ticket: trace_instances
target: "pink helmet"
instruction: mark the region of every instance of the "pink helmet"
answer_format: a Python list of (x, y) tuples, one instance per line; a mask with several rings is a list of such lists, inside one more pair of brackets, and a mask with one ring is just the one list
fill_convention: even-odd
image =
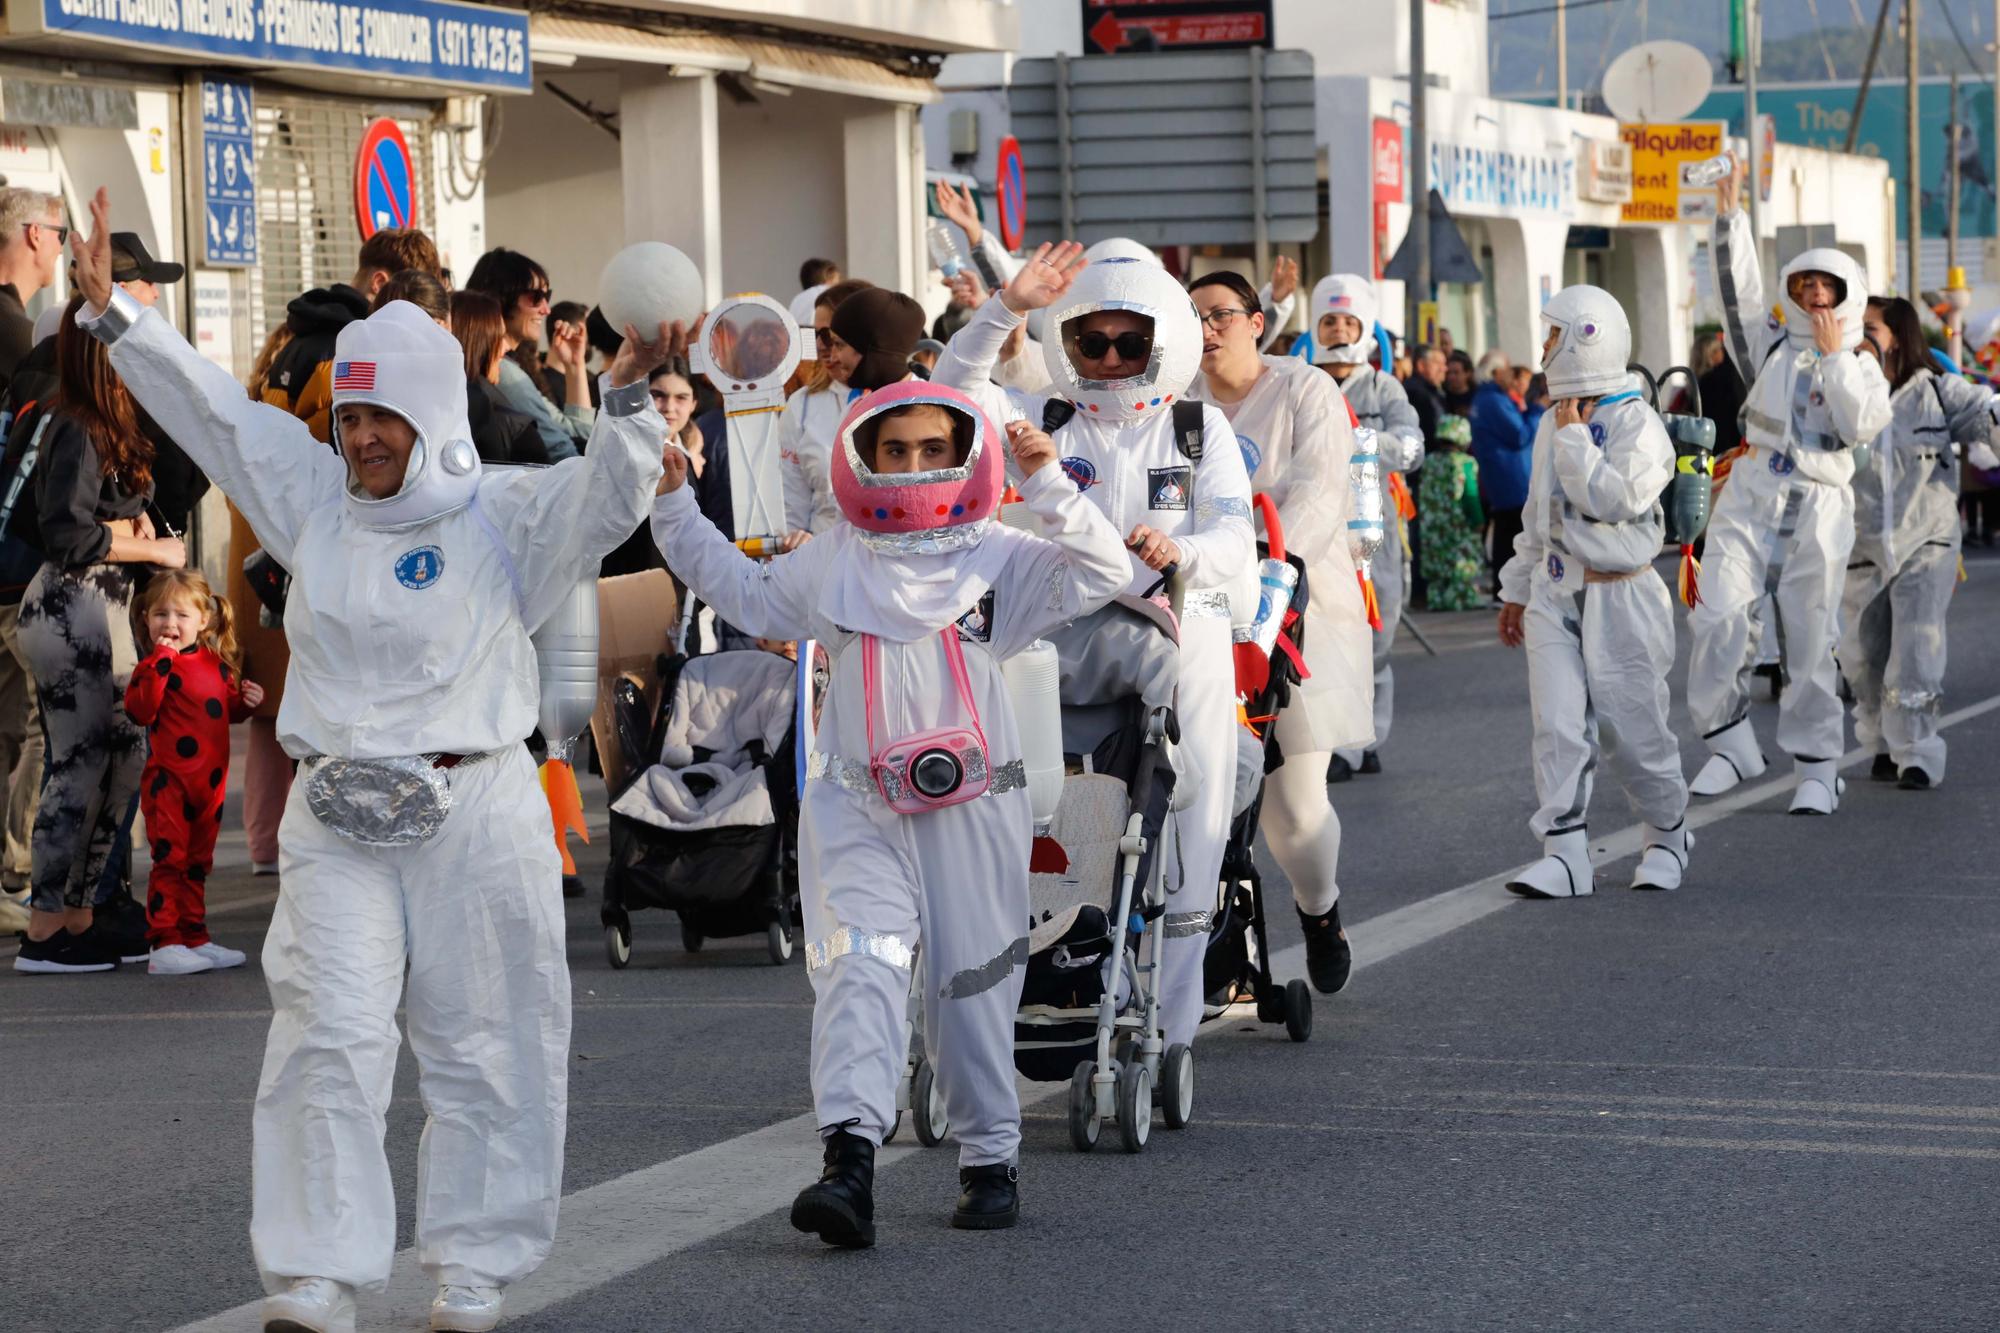
[[(861, 533), (861, 539), (873, 549), (893, 554), (942, 553), (976, 545), (996, 516), (1005, 483), (1004, 454), (999, 435), (976, 403), (958, 390), (914, 379), (881, 388), (857, 400), (842, 423), (830, 471), (833, 494), (841, 512)], [(964, 465), (913, 473), (877, 474), (871, 471), (859, 445), (873, 438), (871, 424), (900, 409), (926, 405), (944, 408), (954, 419), (953, 440), (967, 449)]]

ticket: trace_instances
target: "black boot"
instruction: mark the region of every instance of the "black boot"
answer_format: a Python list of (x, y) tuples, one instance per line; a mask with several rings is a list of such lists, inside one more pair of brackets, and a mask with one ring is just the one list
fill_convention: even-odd
[(1354, 775), (1354, 769), (1344, 757), (1335, 752), (1330, 761), (1326, 780), (1330, 784), (1350, 781)]
[(1299, 919), (1305, 937), (1308, 975), (1315, 989), (1324, 994), (1336, 993), (1346, 986), (1351, 972), (1352, 960), (1351, 950), (1338, 916), (1337, 903), (1327, 914), (1312, 917), (1299, 910)]
[(1378, 752), (1372, 749), (1364, 751), (1362, 761), (1357, 771), (1363, 775), (1378, 775), (1383, 771)]
[(1898, 767), (1892, 757), (1886, 754), (1876, 754), (1873, 759), (1869, 776), (1873, 781), (1891, 782), (1896, 781), (1899, 775)]
[(1932, 786), (1932, 781), (1926, 770), (1913, 766), (1901, 770), (1897, 786), (1904, 790), (1926, 790)]
[(1019, 1220), (1018, 1168), (1010, 1163), (961, 1168), (959, 1174), (962, 1189), (952, 1217), (952, 1226), (961, 1229), (1002, 1229), (1014, 1227)]
[(824, 1140), (824, 1168), (820, 1180), (802, 1191), (793, 1202), (791, 1224), (801, 1232), (816, 1233), (824, 1243), (845, 1248), (866, 1248), (874, 1245), (872, 1182), (876, 1145), (842, 1128)]

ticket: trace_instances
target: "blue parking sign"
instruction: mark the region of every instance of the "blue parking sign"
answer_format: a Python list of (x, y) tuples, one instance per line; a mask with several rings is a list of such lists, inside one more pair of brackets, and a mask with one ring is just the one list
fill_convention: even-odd
[(249, 267), (258, 264), (255, 191), (255, 117), (251, 86), (243, 81), (204, 78), (200, 84), (203, 259), (208, 267)]

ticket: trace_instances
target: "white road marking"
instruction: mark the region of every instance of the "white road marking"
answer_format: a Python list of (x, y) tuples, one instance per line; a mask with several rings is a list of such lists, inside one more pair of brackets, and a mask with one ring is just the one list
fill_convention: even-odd
[[(821, 1166), (816, 1118), (809, 1112), (565, 1196), (554, 1251), (540, 1270), (508, 1291), (507, 1313), (514, 1318), (549, 1308), (737, 1227), (782, 1210)], [(1522, 901), (1503, 888), (1523, 865), (1369, 919), (1351, 928), (1356, 970), (1377, 965)], [(433, 1286), (418, 1270), (413, 1249), (398, 1251), (387, 1293), (361, 1296), (362, 1325), (369, 1328), (420, 1328)], [(1804, 1151), (1872, 1152), (1886, 1155), (2000, 1158), (2000, 1150), (1841, 1146), (1791, 1141), (1672, 1140), (1677, 1147)], [(1788, 772), (1690, 807), (1688, 825), (1698, 830), (1788, 791), (1794, 782)], [(252, 1301), (183, 1327), (175, 1333), (258, 1333), (258, 1303)], [(1594, 860), (1600, 865), (1638, 853), (1644, 826), (1635, 824), (1593, 843)], [(1940, 718), (1940, 730), (2000, 709), (2000, 694)], [(1301, 943), (1273, 954), (1272, 970), (1281, 977), (1301, 975), (1304, 953)], [(1066, 1093), (1066, 1085), (1022, 1083), (1023, 1110)], [(894, 1166), (919, 1149), (904, 1142), (879, 1151), (878, 1171)], [(1839, 761), (1844, 770), (1870, 757), (1857, 749)], [(1689, 883), (1699, 892), (1701, 863), (1697, 847)], [(1527, 1131), (1422, 1131), (1427, 1133), (1500, 1135)]]

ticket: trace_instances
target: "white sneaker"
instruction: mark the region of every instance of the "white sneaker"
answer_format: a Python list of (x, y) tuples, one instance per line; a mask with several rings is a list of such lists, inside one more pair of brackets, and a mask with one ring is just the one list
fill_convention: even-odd
[(1594, 892), (1594, 877), (1589, 853), (1587, 832), (1581, 829), (1545, 837), (1543, 859), (1528, 867), (1506, 886), (1511, 891), (1526, 897), (1543, 898), (1569, 898), (1587, 896)]
[(212, 970), (216, 965), (211, 959), (185, 945), (170, 945), (151, 950), (148, 959), (148, 973), (152, 975), (188, 975)]
[(251, 873), (253, 877), (275, 876), (279, 874), (279, 866), (277, 862), (252, 862)]
[(288, 1291), (265, 1298), (262, 1307), (263, 1333), (356, 1333), (356, 1307), (352, 1288), (328, 1278), (304, 1277), (293, 1279)]
[(224, 969), (242, 966), (247, 960), (247, 955), (243, 952), (225, 947), (211, 940), (193, 948), (193, 952), (208, 960), (214, 969)]
[(26, 930), (30, 922), (31, 914), (28, 904), (28, 894), (24, 892), (17, 896), (11, 893), (0, 894), (0, 934), (10, 934)]
[(1799, 779), (1789, 809), (1791, 814), (1829, 815), (1837, 811), (1840, 795), (1844, 793), (1845, 781), (1837, 776), (1837, 766), (1834, 760), (1819, 761), (1799, 761), (1794, 764)]
[(446, 1284), (441, 1284), (431, 1306), (429, 1328), (434, 1331), (448, 1331), (452, 1333), (488, 1333), (499, 1325), (505, 1294), (501, 1287)]
[(1712, 755), (1689, 786), (1690, 794), (1707, 797), (1723, 794), (1748, 779), (1761, 776), (1766, 769), (1766, 760), (1759, 747), (1750, 720), (1746, 718), (1706, 738)]
[(1680, 887), (1694, 839), (1684, 822), (1672, 831), (1663, 831), (1648, 825), (1645, 830), (1643, 851), (1630, 886), (1634, 890), (1674, 890)]

